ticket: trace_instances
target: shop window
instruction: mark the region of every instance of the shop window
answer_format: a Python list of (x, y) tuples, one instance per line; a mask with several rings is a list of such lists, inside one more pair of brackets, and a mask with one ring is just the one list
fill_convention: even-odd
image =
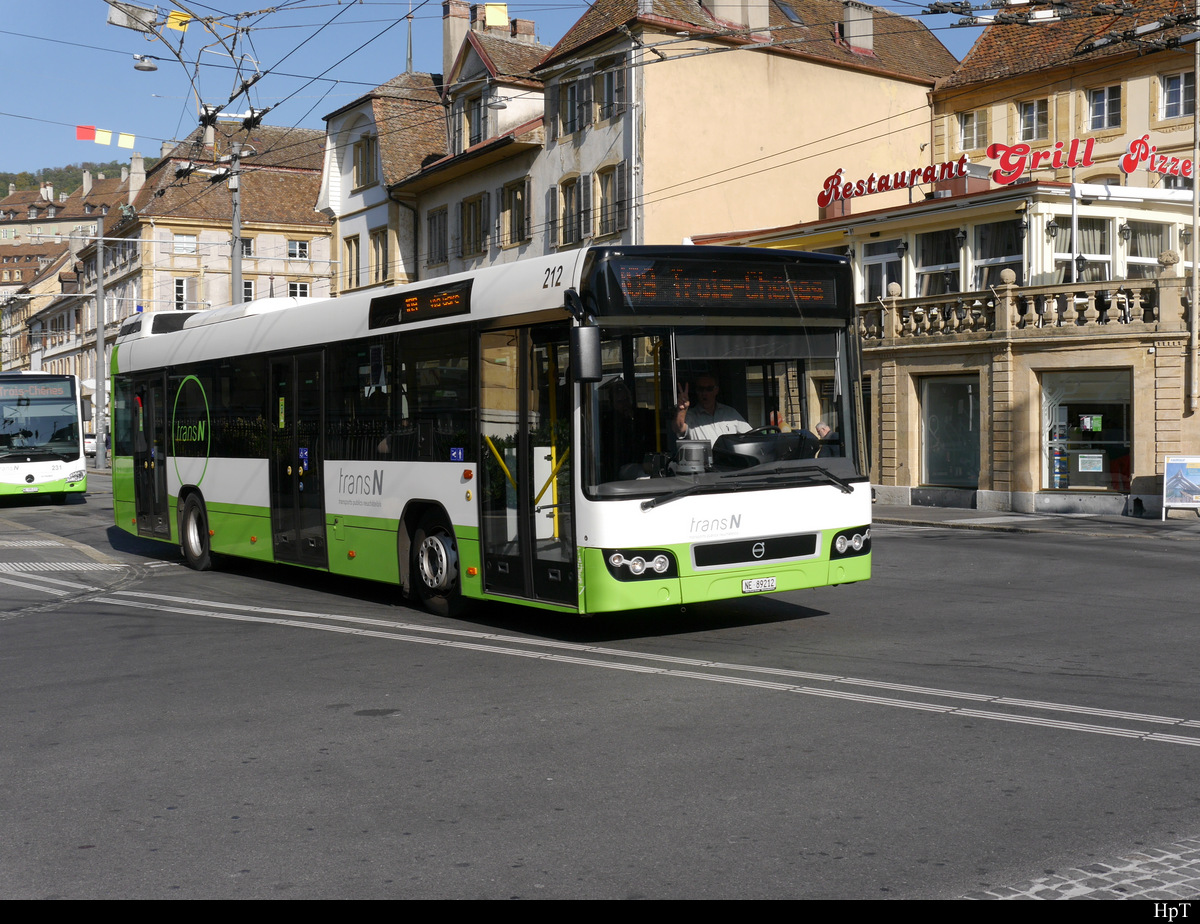
[(884, 241), (873, 241), (865, 244), (863, 250), (862, 267), (865, 287), (864, 300), (871, 303), (887, 295), (888, 284), (895, 282), (902, 285), (902, 259), (899, 252), (901, 242), (900, 238)]
[(1023, 271), (1024, 267), (1022, 224), (1018, 219), (977, 225), (974, 229), (974, 244), (975, 290), (981, 290), (1001, 284), (1001, 274), (1004, 269), (1012, 269), (1016, 275), (1016, 285), (1023, 285)]
[[(1111, 278), (1111, 220), (1103, 218), (1078, 218), (1079, 235), (1078, 250), (1073, 244), (1070, 215), (1054, 216), (1057, 227), (1054, 238), (1055, 282), (1101, 282)], [(1076, 256), (1084, 256), (1083, 272), (1079, 275), (1075, 261)]]
[(978, 375), (929, 377), (921, 381), (922, 483), (926, 485), (971, 488), (978, 488), (980, 461), (980, 408)]
[(960, 286), (960, 229), (951, 228), (917, 235), (917, 287), (919, 296), (933, 296), (958, 291)]
[(1131, 374), (1126, 370), (1073, 370), (1066, 373), (1042, 373), (1042, 424), (1043, 490), (1110, 490), (1124, 492), (1129, 491), (1131, 438), (1130, 425)]
[(1125, 228), (1128, 228), (1128, 239), (1126, 243), (1126, 278), (1154, 278), (1159, 271), (1158, 256), (1169, 248), (1169, 229), (1167, 225), (1148, 222), (1130, 221), (1120, 229), (1123, 238), (1125, 234)]

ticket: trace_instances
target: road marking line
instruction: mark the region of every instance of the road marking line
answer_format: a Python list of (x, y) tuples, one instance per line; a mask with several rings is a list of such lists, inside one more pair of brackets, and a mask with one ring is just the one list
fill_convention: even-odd
[(67, 590), (62, 590), (38, 584), (34, 584), (7, 578), (0, 577), (0, 584), (6, 584), (12, 586), (53, 594), (57, 596), (65, 596), (71, 592)]
[[(861, 703), (1054, 729), (1200, 747), (1200, 738), (1143, 730), (994, 711), (768, 681), (756, 678), (655, 666), (625, 661), (606, 661), (536, 649), (556, 649), (667, 664), (822, 680), (828, 682), (1029, 709), (1083, 714), (1180, 727), (1198, 727), (1199, 721), (1050, 702), (1000, 697), (839, 676), (807, 674), (803, 672), (699, 660), (556, 641), (515, 637), (459, 629), (439, 628), (348, 615), (282, 610), (236, 604), (227, 604), (132, 591), (116, 591), (112, 597), (95, 598), (94, 602), (187, 615), (318, 630), (591, 667), (720, 683), (781, 692), (792, 692)], [(240, 613), (222, 612), (215, 607), (244, 611)], [(181, 603), (189, 606), (167, 606), (165, 602)], [(430, 635), (446, 635), (452, 638), (434, 638)]]
[(108, 571), (123, 570), (129, 566), (122, 564), (109, 564), (93, 562), (0, 562), (0, 572), (7, 573), (26, 573), (46, 571), (56, 572), (63, 571)]

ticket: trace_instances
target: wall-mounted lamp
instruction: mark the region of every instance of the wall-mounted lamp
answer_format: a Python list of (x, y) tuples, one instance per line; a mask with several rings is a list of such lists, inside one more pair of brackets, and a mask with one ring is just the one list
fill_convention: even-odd
[(1192, 233), (1190, 229), (1185, 228), (1180, 231), (1180, 240), (1183, 246), (1189, 246), (1192, 240)]
[(955, 238), (959, 248), (961, 249), (964, 245), (968, 235), (965, 229), (959, 229)]
[(1118, 232), (1123, 240), (1128, 243), (1132, 235), (1132, 229), (1127, 222), (1119, 227)]
[(903, 259), (908, 249), (907, 241), (901, 240), (896, 247), (896, 253), (897, 257)]
[(1046, 225), (1046, 234), (1049, 239), (1053, 239), (1056, 235), (1059, 229), (1059, 226), (1055, 219), (1052, 218)]
[(1027, 234), (1029, 227), (1028, 221), (1023, 220), (1018, 223), (1017, 229), (1020, 239), (1024, 240)]
[(1083, 275), (1088, 261), (1081, 253), (1075, 258), (1076, 274), (1076, 282), (1081, 281)]

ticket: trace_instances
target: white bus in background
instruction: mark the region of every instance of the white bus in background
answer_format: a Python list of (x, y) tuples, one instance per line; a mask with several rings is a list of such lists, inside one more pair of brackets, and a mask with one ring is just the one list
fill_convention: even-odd
[(87, 472), (83, 441), (81, 391), (78, 378), (72, 375), (56, 375), (34, 372), (0, 372), (0, 497), (18, 495), (45, 495), (61, 503), (69, 493), (85, 493), (87, 485)]

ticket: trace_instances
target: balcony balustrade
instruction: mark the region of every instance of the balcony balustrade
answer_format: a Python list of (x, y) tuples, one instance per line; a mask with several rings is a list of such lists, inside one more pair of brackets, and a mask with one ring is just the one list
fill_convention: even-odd
[(1087, 335), (1113, 335), (1184, 330), (1190, 280), (1171, 274), (1179, 261), (1172, 252), (1159, 257), (1162, 271), (1158, 277), (1018, 287), (1012, 270), (1003, 271), (1001, 285), (986, 290), (899, 299), (899, 286), (893, 283), (888, 297), (858, 306), (860, 334), (864, 348), (999, 339), (1038, 339)]

